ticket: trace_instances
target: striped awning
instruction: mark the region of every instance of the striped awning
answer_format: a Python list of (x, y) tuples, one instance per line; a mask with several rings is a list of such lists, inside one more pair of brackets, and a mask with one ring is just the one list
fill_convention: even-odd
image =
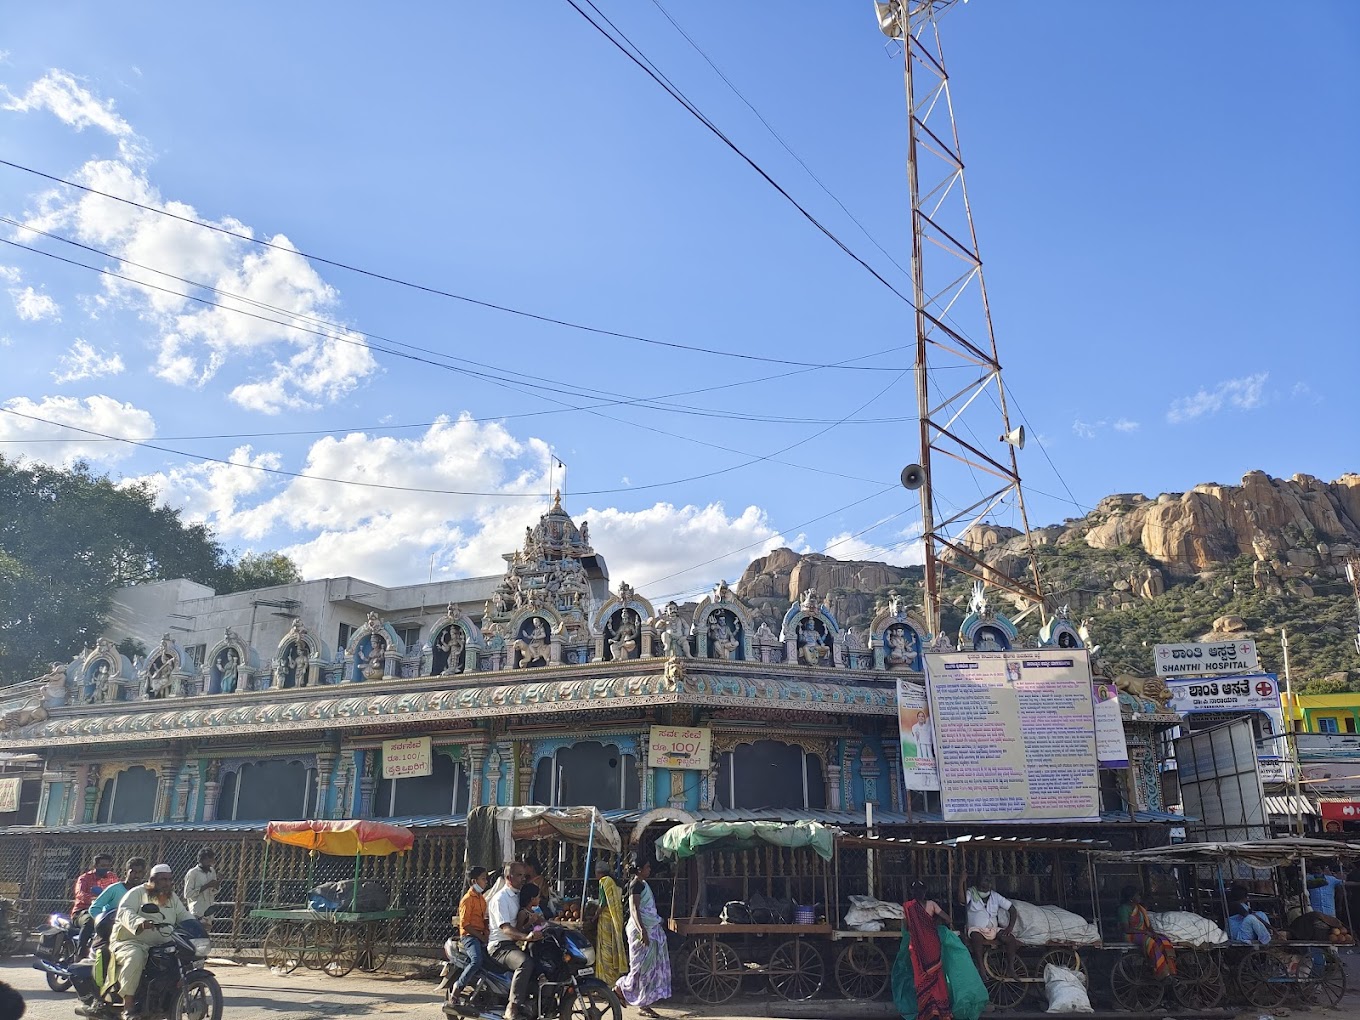
[(1264, 804), (1268, 815), (1277, 816), (1295, 817), (1299, 815), (1319, 816), (1319, 810), (1315, 803), (1305, 796), (1299, 795), (1289, 795), (1285, 796), (1264, 796)]

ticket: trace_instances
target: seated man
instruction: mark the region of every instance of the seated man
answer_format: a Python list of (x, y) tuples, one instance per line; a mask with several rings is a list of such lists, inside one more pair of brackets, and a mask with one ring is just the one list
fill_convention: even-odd
[(966, 907), (965, 939), (971, 947), (978, 967), (981, 972), (983, 958), (987, 949), (1000, 942), (1008, 957), (1014, 960), (1019, 943), (1012, 931), (1019, 915), (1010, 901), (995, 890), (995, 882), (991, 876), (984, 875), (979, 878), (976, 886), (968, 886), (966, 873), (961, 873), (959, 884), (959, 900)]
[(532, 942), (541, 938), (541, 932), (524, 932), (515, 926), (520, 907), (519, 901), (520, 889), (524, 886), (527, 872), (524, 863), (515, 862), (506, 864), (504, 869), (505, 887), (488, 902), (489, 955), (513, 974), (510, 989), (510, 996), (504, 1012), (504, 1020), (518, 1020), (525, 1011), (526, 1002), (534, 980), (535, 970), (533, 960), (516, 944)]
[(1233, 907), (1228, 919), (1228, 933), (1231, 940), (1244, 943), (1266, 945), (1271, 943), (1272, 935), (1268, 925), (1268, 919), (1264, 913), (1252, 910), (1248, 901), (1240, 900)]

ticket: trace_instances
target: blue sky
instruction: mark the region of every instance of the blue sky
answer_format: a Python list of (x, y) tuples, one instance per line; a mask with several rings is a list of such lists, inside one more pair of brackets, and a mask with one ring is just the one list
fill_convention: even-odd
[[(351, 573), (389, 584), (495, 571), (544, 504), (552, 450), (567, 466), (552, 473), (619, 579), (657, 598), (699, 590), (774, 545), (904, 562), (913, 558), (914, 502), (893, 484), (917, 445), (909, 350), (791, 376), (796, 366), (719, 357), (544, 325), (307, 261), (289, 248), (483, 300), (627, 334), (803, 364), (834, 364), (911, 343), (911, 310), (835, 247), (566, 4), (399, 6), (245, 4), (165, 15), (158, 5), (29, 5), (8, 14), (0, 36), (0, 158), (275, 242), (266, 249), (0, 167), (0, 214), (109, 253), (107, 258), (1, 223), (0, 237), (184, 291), (129, 261), (307, 317), (307, 333), (143, 289), (6, 245), (0, 253), (0, 407), (234, 462), (233, 467), (76, 435), (0, 413), (0, 450), (58, 462), (81, 456), (122, 478), (145, 478), (237, 549), (288, 548), (310, 576)], [(1078, 515), (1110, 491), (1180, 491), (1200, 482), (1234, 482), (1248, 469), (1331, 478), (1354, 469), (1357, 302), (1360, 8), (1340, 0), (1302, 5), (1285, 17), (1266, 3), (1181, 5), (1173, 16), (1130, 3), (973, 1), (942, 21), (954, 99), (1007, 388), (1058, 470), (1032, 442), (1020, 456), (1035, 525)], [(686, 94), (817, 217), (903, 291), (909, 252), (901, 75), (866, 3), (670, 3), (666, 9), (874, 237), (866, 237), (651, 3), (599, 5)], [(357, 330), (479, 364), (472, 376), (366, 349)], [(408, 488), (485, 493), (408, 492), (270, 475), (247, 465)], [(562, 407), (641, 398), (587, 412)]]

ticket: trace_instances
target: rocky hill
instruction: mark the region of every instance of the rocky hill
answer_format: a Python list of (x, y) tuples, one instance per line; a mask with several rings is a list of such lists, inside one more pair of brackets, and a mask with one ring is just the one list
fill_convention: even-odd
[[(1331, 484), (1303, 474), (1281, 480), (1253, 471), (1239, 485), (1203, 484), (1185, 493), (1112, 495), (1103, 499), (1089, 515), (1033, 531), (1036, 559), (1054, 605), (1069, 604), (1074, 619), (1088, 618), (1107, 659), (1131, 670), (1150, 671), (1152, 646), (1157, 642), (1255, 636), (1265, 669), (1282, 671), (1280, 632), (1288, 629), (1292, 673), (1314, 691), (1360, 686), (1360, 658), (1355, 649), (1356, 604), (1344, 571), (1347, 559), (1360, 556), (1360, 474), (1347, 474)], [(782, 548), (750, 563), (736, 589), (776, 622), (789, 601), (811, 586), (826, 594), (839, 617), (858, 629), (869, 623), (876, 601), (895, 588), (919, 601), (922, 569), (809, 555)], [(966, 536), (971, 549), (1013, 577), (1028, 572), (1030, 554), (1022, 535), (1011, 529), (984, 524)], [(970, 581), (961, 575), (945, 571), (946, 627), (957, 627)]]

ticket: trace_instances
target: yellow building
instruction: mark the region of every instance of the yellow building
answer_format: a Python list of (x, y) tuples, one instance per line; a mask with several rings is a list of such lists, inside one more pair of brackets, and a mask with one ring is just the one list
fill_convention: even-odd
[[(1348, 692), (1339, 694), (1313, 695), (1294, 695), (1294, 718), (1299, 722), (1299, 731), (1307, 733), (1354, 734), (1360, 731), (1360, 692)], [(1286, 696), (1286, 712), (1288, 708), (1288, 696)]]

